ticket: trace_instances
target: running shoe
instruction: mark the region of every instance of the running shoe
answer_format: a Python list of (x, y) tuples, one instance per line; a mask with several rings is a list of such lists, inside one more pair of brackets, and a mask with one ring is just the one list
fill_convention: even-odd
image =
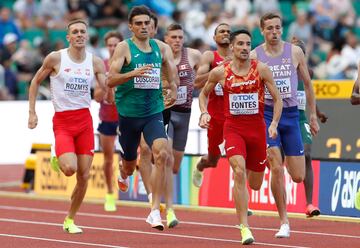
[(106, 194), (105, 199), (104, 207), (105, 211), (112, 212), (116, 211), (117, 210), (116, 206), (116, 202), (115, 198), (113, 194)]
[(255, 240), (249, 228), (245, 226), (242, 223), (240, 226), (240, 231), (242, 239), (241, 241), (243, 245), (247, 245), (251, 244), (256, 241)]
[(200, 187), (201, 187), (203, 180), (203, 172), (199, 171), (196, 167), (193, 171), (193, 175), (192, 180), (194, 186), (199, 188)]
[(320, 215), (320, 211), (319, 208), (311, 204), (308, 204), (306, 208), (306, 216), (310, 218), (311, 217)]
[(282, 224), (279, 230), (275, 235), (276, 238), (289, 238), (290, 236), (290, 229), (289, 224)]
[(118, 186), (120, 191), (124, 192), (124, 193), (128, 191), (129, 185), (129, 178), (123, 179), (120, 174), (118, 177), (117, 183), (118, 181)]
[(152, 228), (154, 228), (158, 230), (162, 231), (164, 230), (164, 226), (161, 219), (160, 213), (161, 212), (157, 209), (151, 211), (146, 220), (146, 222), (150, 224)]
[(166, 217), (167, 221), (167, 227), (169, 228), (173, 228), (179, 224), (179, 221), (177, 219), (173, 209), (169, 209), (168, 208)]
[(355, 208), (359, 210), (360, 210), (360, 188), (356, 194), (355, 199)]
[(247, 215), (247, 216), (251, 216), (254, 215), (254, 214), (252, 210), (248, 208)]
[[(166, 209), (165, 205), (162, 203), (161, 202), (159, 207), (160, 213), (165, 213)], [(148, 198), (150, 205), (151, 209), (152, 207), (152, 193), (150, 193), (149, 195), (148, 193)]]
[(83, 232), (82, 229), (81, 229), (74, 224), (74, 220), (68, 217), (66, 217), (64, 221), (63, 228), (64, 231), (71, 234), (79, 234)]

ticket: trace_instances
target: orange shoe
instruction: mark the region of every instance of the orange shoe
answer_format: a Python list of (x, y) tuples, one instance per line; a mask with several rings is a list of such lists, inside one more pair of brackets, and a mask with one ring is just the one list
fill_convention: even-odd
[(311, 204), (308, 204), (306, 208), (306, 216), (310, 218), (311, 217), (320, 215), (320, 211), (319, 208)]
[(119, 190), (123, 192), (127, 192), (129, 187), (129, 178), (124, 179), (120, 176), (122, 175), (118, 176), (118, 181), (117, 179)]

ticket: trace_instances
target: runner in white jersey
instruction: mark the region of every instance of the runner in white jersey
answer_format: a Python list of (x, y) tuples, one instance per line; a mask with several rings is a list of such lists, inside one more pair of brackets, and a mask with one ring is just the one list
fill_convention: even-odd
[(55, 111), (53, 119), (53, 127), (55, 139), (55, 150), (57, 158), (53, 157), (51, 163), (54, 170), (63, 172), (65, 176), (71, 176), (76, 173), (77, 183), (72, 194), (70, 208), (64, 221), (63, 230), (69, 233), (82, 233), (82, 230), (74, 224), (74, 218), (83, 200), (87, 189), (90, 167), (93, 159), (94, 137), (92, 122), (92, 118), (89, 110), (91, 101), (90, 90), (93, 81), (96, 77), (96, 82), (95, 95), (101, 99), (106, 92), (105, 81), (105, 68), (101, 59), (85, 51), (85, 46), (88, 39), (87, 24), (84, 20), (74, 20), (68, 24), (68, 32), (66, 37), (70, 45), (65, 49), (51, 53), (45, 58), (42, 66), (36, 73), (31, 83), (29, 90), (29, 113), (28, 126), (31, 130), (37, 126), (38, 120), (35, 108), (37, 92), (41, 82), (50, 76), (51, 96)]

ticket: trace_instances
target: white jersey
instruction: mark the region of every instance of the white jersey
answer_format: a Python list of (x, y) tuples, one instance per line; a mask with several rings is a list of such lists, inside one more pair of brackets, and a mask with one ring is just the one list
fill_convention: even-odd
[(62, 112), (64, 111), (81, 109), (90, 107), (91, 99), (90, 89), (94, 79), (93, 60), (93, 55), (87, 51), (85, 60), (81, 63), (76, 63), (71, 60), (66, 49), (60, 50), (61, 58), (61, 62), (58, 74), (50, 77), (51, 98), (56, 112)]

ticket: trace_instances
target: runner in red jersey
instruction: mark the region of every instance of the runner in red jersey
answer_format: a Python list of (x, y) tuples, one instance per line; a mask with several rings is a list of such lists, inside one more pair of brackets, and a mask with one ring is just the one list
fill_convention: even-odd
[[(208, 101), (208, 110), (211, 117), (210, 126), (207, 132), (208, 142), (208, 154), (201, 157), (193, 173), (193, 184), (197, 187), (201, 186), (203, 178), (203, 169), (211, 167), (216, 167), (218, 161), (221, 155), (219, 145), (223, 143), (223, 126), (225, 118), (224, 119), (223, 100), (223, 91), (220, 84), (216, 84), (215, 89), (210, 93)], [(214, 39), (217, 45), (217, 51), (205, 51), (202, 56), (199, 69), (197, 71), (197, 75), (195, 81), (194, 88), (202, 88), (205, 84), (212, 69), (222, 64), (230, 59), (231, 53), (229, 46), (230, 42), (229, 38), (230, 36), (230, 25), (223, 23), (218, 25), (215, 30)]]
[(264, 95), (265, 85), (274, 99), (274, 113), (272, 122), (268, 129), (269, 136), (274, 139), (277, 135), (277, 124), (281, 116), (282, 102), (280, 95), (275, 85), (270, 69), (264, 64), (255, 60), (250, 60), (249, 57), (251, 46), (251, 34), (246, 30), (239, 30), (231, 34), (230, 39), (230, 47), (233, 52), (233, 60), (217, 67), (210, 72), (208, 81), (200, 94), (199, 99), (201, 114), (199, 124), (202, 128), (209, 128), (212, 116), (208, 113), (207, 103), (207, 99), (211, 91), (220, 83), (223, 88), (224, 94), (224, 112), (225, 116), (224, 131), (224, 135), (226, 155), (234, 172), (234, 197), (237, 214), (239, 220), (242, 240), (242, 244), (250, 244), (254, 242), (254, 238), (248, 226), (247, 217), (248, 195), (246, 184), (246, 179), (248, 178), (250, 188), (254, 190), (259, 190), (261, 186), (264, 174), (266, 159), (266, 127), (264, 119)]
[[(98, 128), (100, 140), (100, 144), (104, 155), (104, 162), (103, 167), (107, 189), (107, 193), (105, 197), (105, 201), (104, 206), (105, 211), (116, 211), (116, 206), (115, 202), (116, 198), (114, 194), (113, 187), (113, 166), (114, 144), (115, 140), (117, 136), (118, 120), (118, 115), (115, 103), (114, 102), (114, 89), (107, 88), (107, 94), (104, 99), (97, 96), (97, 91), (94, 92), (94, 96), (96, 100), (100, 102), (99, 118), (100, 120)], [(115, 50), (116, 45), (123, 40), (122, 36), (119, 32), (115, 31), (110, 31), (106, 33), (104, 38), (105, 44), (111, 58)], [(104, 60), (105, 67), (107, 72), (109, 71), (109, 59)]]

